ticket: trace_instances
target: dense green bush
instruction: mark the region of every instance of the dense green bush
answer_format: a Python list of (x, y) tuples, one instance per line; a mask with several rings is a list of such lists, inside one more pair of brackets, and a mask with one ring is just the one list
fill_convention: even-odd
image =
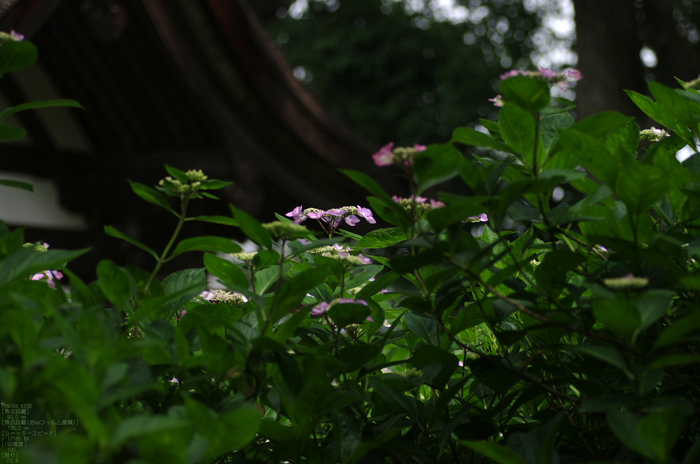
[[(188, 203), (226, 185), (195, 171), (183, 172), (173, 168), (156, 189), (132, 182), (136, 195), (169, 211), (178, 219), (172, 240), (161, 254), (109, 226), (104, 231), (148, 252), (157, 262), (153, 272), (104, 260), (97, 267), (97, 282), (84, 283), (64, 266), (83, 252), (24, 245), (22, 229), (0, 228), (0, 388), (5, 422), (16, 415), (26, 424), (3, 423), (3, 457), (28, 462), (488, 463), (519, 464), (619, 462), (694, 463), (700, 461), (699, 291), (700, 287), (700, 169), (697, 154), (680, 163), (674, 154), (685, 145), (696, 146), (700, 120), (700, 94), (695, 81), (675, 90), (650, 82), (651, 99), (629, 91), (631, 99), (673, 135), (657, 130), (642, 131), (632, 119), (617, 113), (603, 113), (575, 123), (569, 101), (550, 101), (550, 87), (565, 77), (543, 70), (502, 76), (499, 122), (482, 121), (488, 133), (459, 127), (448, 144), (395, 149), (389, 144), (374, 156), (377, 163), (404, 172), (413, 190), (411, 199), (393, 198), (363, 172), (343, 171), (370, 192), (369, 209), (358, 205), (324, 211), (300, 207), (265, 225), (231, 205), (231, 217), (187, 217)], [(181, 228), (194, 219), (239, 227), (257, 246), (256, 253), (242, 253), (240, 246), (223, 237), (177, 238)], [(160, 265), (185, 252), (204, 252), (203, 268), (180, 271), (159, 280)], [(388, 224), (359, 237), (343, 226), (375, 221), (373, 214)], [(448, 180), (453, 189), (432, 200), (421, 197)], [(216, 277), (226, 291), (207, 291), (207, 272)], [(55, 284), (61, 273), (70, 277), (69, 289)], [(563, 201), (553, 201), (553, 192), (564, 193)], [(465, 156), (463, 146), (479, 147)]]

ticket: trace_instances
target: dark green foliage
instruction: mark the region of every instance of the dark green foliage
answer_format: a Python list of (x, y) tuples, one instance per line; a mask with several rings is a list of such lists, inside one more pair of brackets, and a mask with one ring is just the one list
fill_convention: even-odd
[[(602, 113), (574, 124), (568, 113), (551, 111), (535, 77), (516, 77), (504, 81), (505, 104), (498, 121), (486, 124), (489, 133), (455, 129), (452, 142), (413, 152), (411, 163), (400, 162), (415, 197), (447, 181), (465, 194), (441, 192), (439, 199), (397, 202), (371, 178), (354, 170), (343, 172), (368, 190), (375, 213), (388, 223), (362, 236), (338, 228), (336, 237), (319, 237), (280, 214), (272, 227), (231, 206), (232, 217), (187, 217), (187, 204), (228, 183), (168, 167), (169, 175), (156, 189), (132, 183), (134, 193), (178, 216), (177, 228), (162, 254), (108, 226), (106, 233), (147, 251), (156, 261), (153, 272), (104, 260), (97, 266), (98, 281), (86, 284), (64, 267), (85, 251), (46, 250), (42, 244), (25, 244), (23, 230), (0, 225), (0, 391), (4, 405), (29, 405), (26, 420), (45, 424), (29, 426), (44, 436), (29, 438), (25, 447), (6, 446), (2, 451), (25, 462), (438, 463), (565, 464), (622, 463), (695, 464), (700, 456), (700, 297), (700, 218), (700, 178), (695, 155), (681, 163), (674, 156), (684, 140), (699, 136), (700, 92), (687, 85), (683, 92), (653, 84), (654, 101), (634, 96), (674, 135), (640, 132), (633, 121), (617, 113)], [(259, 247), (255, 253), (240, 253), (242, 247), (220, 236), (178, 240), (180, 229), (193, 219), (239, 227)], [(162, 264), (185, 252), (203, 252), (203, 266), (159, 277)], [(226, 290), (207, 292), (206, 269)], [(56, 285), (59, 268), (71, 279), (69, 290)], [(562, 187), (570, 196), (556, 202), (552, 193)], [(458, 151), (464, 143), (477, 148), (469, 157)], [(365, 209), (352, 206), (357, 215), (369, 218)]]

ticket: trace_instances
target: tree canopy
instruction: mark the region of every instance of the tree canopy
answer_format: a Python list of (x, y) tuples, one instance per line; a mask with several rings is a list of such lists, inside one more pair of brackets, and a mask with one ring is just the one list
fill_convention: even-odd
[(327, 107), (347, 121), (364, 136), (379, 144), (392, 140), (405, 144), (442, 142), (449, 139), (452, 129), (496, 114), (488, 99), (496, 95), (498, 76), (510, 68), (532, 68), (532, 59), (540, 44), (557, 39), (552, 32), (541, 27), (546, 8), (555, 8), (556, 1), (471, 0), (449, 12), (435, 4), (405, 0), (308, 0), (287, 3), (288, 7), (277, 9), (277, 20), (268, 22), (269, 30), (295, 70), (295, 75), (317, 93)]

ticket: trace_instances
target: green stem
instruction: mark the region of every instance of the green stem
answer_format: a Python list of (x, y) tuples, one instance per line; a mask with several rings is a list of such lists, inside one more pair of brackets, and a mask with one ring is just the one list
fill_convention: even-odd
[(181, 197), (181, 213), (179, 217), (178, 223), (170, 240), (166, 246), (161, 256), (157, 260), (156, 266), (144, 288), (144, 294), (146, 294), (151, 284), (165, 262), (167, 261), (166, 256), (174, 244), (186, 220), (186, 215), (187, 207), (190, 197), (189, 195)]

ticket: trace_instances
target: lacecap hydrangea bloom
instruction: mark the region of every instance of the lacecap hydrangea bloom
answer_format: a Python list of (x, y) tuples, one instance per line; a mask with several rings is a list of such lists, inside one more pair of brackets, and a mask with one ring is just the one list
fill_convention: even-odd
[(343, 221), (350, 226), (354, 226), (361, 221), (357, 216), (365, 219), (368, 223), (372, 224), (376, 223), (371, 210), (358, 205), (356, 206), (346, 206), (325, 210), (314, 208), (309, 208), (303, 209), (303, 206), (298, 206), (284, 215), (293, 219), (295, 224), (299, 224), (307, 219), (315, 219), (329, 224), (330, 228), (334, 229), (338, 227)]
[(412, 166), (416, 154), (426, 150), (428, 146), (416, 144), (412, 147), (400, 147), (394, 148), (394, 143), (391, 142), (382, 147), (379, 151), (372, 155), (374, 161), (377, 166), (388, 166), (394, 164), (401, 164), (407, 167)]
[[(575, 82), (583, 78), (582, 74), (579, 70), (571, 69), (567, 69), (562, 72), (557, 72), (547, 68), (539, 68), (539, 71), (533, 71), (513, 69), (501, 75), (499, 79), (503, 80), (520, 75), (537, 79), (559, 87), (563, 89)], [(503, 98), (500, 94), (489, 100), (497, 107), (501, 107), (505, 104)]]
[(318, 254), (324, 257), (338, 260), (348, 264), (362, 265), (371, 264), (371, 259), (361, 254), (353, 254), (357, 252), (347, 245), (333, 244), (335, 245), (315, 248), (307, 251), (313, 254)]

